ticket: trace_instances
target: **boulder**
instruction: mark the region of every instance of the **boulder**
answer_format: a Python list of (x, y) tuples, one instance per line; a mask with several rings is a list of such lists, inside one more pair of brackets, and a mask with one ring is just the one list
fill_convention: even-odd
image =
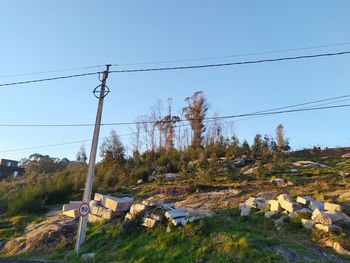
[(324, 210), (324, 203), (319, 201), (313, 200), (311, 201), (310, 201), (308, 206), (310, 206), (308, 207), (314, 211), (315, 209)]
[(242, 203), (239, 205), (240, 215), (241, 216), (249, 216), (250, 212), (252, 207), (244, 203)]
[(143, 182), (143, 179), (139, 179), (137, 182), (137, 184), (143, 184), (144, 180)]
[(332, 224), (316, 224), (315, 227), (316, 228), (325, 232), (338, 232), (342, 229), (340, 227)]
[(79, 217), (78, 212), (78, 210), (77, 209), (73, 209), (71, 210), (64, 211), (62, 212), (63, 214), (64, 215), (75, 219)]
[(148, 182), (155, 181), (156, 180), (156, 176), (152, 175), (151, 174), (148, 178)]
[(104, 195), (101, 203), (102, 205), (103, 206), (110, 209), (115, 212), (125, 212), (129, 210), (133, 202), (133, 198), (126, 197), (120, 198), (112, 196), (106, 195)]
[(178, 174), (172, 173), (165, 173), (162, 177), (166, 180), (174, 180), (181, 175)]
[(304, 228), (307, 229), (312, 229), (315, 224), (314, 221), (313, 221), (309, 219), (303, 219), (305, 218), (301, 219), (301, 223)]
[(329, 211), (324, 212), (325, 216), (326, 214), (330, 219), (331, 217), (332, 222), (334, 223), (338, 222), (343, 221), (343, 219), (342, 215), (338, 214), (340, 213)]
[(341, 205), (327, 202), (325, 202), (324, 205), (324, 210), (329, 211), (338, 212), (342, 212), (342, 207)]
[(298, 216), (298, 213), (296, 212), (291, 212), (287, 215), (291, 218), (293, 218)]
[(234, 167), (239, 168), (243, 167), (244, 165), (245, 167), (245, 160), (242, 158), (238, 158), (234, 160), (233, 159), (233, 163)]
[(269, 212), (265, 212), (264, 216), (267, 218), (270, 218), (275, 215), (279, 213), (276, 211), (267, 211)]
[(95, 256), (95, 253), (84, 253), (86, 254), (82, 254), (80, 260), (83, 262), (90, 262), (92, 261), (94, 256)]
[(298, 210), (297, 209), (296, 213), (301, 214), (312, 214), (313, 212), (311, 209), (307, 208), (302, 208)]
[(346, 224), (350, 223), (350, 217), (346, 214), (342, 212), (339, 213), (339, 214), (342, 218), (342, 222)]
[(298, 196), (296, 200), (296, 202), (304, 205), (307, 205), (311, 202), (309, 201), (314, 201), (314, 199), (309, 196), (304, 196), (302, 197)]

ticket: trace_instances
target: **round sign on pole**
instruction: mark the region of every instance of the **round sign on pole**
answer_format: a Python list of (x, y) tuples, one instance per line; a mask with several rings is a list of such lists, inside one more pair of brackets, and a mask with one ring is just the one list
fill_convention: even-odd
[(78, 209), (78, 213), (80, 217), (85, 217), (89, 214), (90, 210), (89, 204), (86, 202), (82, 202), (79, 207)]

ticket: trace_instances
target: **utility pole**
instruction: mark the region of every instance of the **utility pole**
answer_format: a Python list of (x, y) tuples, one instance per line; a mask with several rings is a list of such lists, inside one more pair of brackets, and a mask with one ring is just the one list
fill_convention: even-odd
[[(109, 67), (112, 65), (106, 65), (106, 69), (103, 73), (103, 78), (102, 76), (101, 84), (95, 88), (93, 92), (95, 96), (99, 99), (94, 130), (92, 144), (91, 146), (88, 170), (84, 192), (83, 199), (82, 201), (89, 203), (91, 198), (92, 190), (93, 179), (95, 167), (96, 157), (100, 128), (103, 106), (104, 98), (110, 91), (106, 85), (106, 81), (108, 77), (109, 71)], [(79, 217), (79, 222), (75, 248), (77, 255), (79, 255), (81, 246), (85, 240), (87, 224), (88, 219), (86, 215), (85, 217)], [(96, 94), (99, 93), (98, 97)], [(107, 87), (107, 91), (106, 92), (106, 87)]]

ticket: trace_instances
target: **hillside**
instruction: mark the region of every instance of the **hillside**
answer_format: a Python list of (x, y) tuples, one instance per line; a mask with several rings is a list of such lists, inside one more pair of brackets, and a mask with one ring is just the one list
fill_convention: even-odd
[[(271, 200), (282, 194), (287, 193), (295, 200), (297, 196), (310, 196), (319, 201), (326, 201), (341, 204), (346, 214), (350, 215), (350, 197), (349, 193), (350, 179), (350, 158), (339, 156), (309, 156), (309, 159), (300, 159), (300, 155), (291, 153), (283, 162), (283, 166), (275, 166), (273, 159), (267, 158), (236, 168), (234, 175), (230, 176), (219, 174), (210, 179), (179, 175), (174, 179), (159, 178), (154, 181), (120, 187), (114, 191), (103, 191), (112, 195), (120, 197), (126, 196), (133, 197), (135, 201), (141, 201), (151, 197), (167, 202), (178, 204), (182, 207), (210, 211), (213, 215), (179, 227), (168, 228), (166, 223), (160, 224), (153, 228), (145, 228), (135, 221), (130, 225), (123, 224), (124, 218), (120, 217), (112, 221), (105, 221), (89, 224), (87, 239), (81, 253), (95, 253), (92, 262), (266, 262), (349, 262), (350, 258), (335, 252), (331, 246), (337, 241), (346, 250), (350, 250), (349, 236), (350, 232), (349, 224), (344, 225), (339, 233), (326, 233), (317, 229), (305, 230), (301, 224), (302, 216), (284, 218), (276, 226), (276, 221), (284, 216), (282, 212), (269, 219), (255, 209), (247, 216), (240, 216), (238, 206), (252, 196), (263, 196)], [(15, 248), (10, 252), (6, 243), (28, 232), (28, 224), (32, 222), (42, 222), (48, 217), (41, 213), (35, 215), (11, 216), (3, 215), (0, 222), (3, 256), (18, 258), (47, 259), (66, 262), (78, 262), (74, 252), (74, 227), (68, 231), (61, 231), (49, 243), (43, 239), (39, 240), (35, 238), (24, 242), (28, 245)], [(223, 160), (216, 161), (216, 171), (237, 164), (237, 160)], [(71, 223), (64, 223), (63, 230), (66, 226), (76, 226), (74, 220), (58, 215)], [(210, 167), (215, 160), (208, 160)], [(54, 210), (51, 214), (57, 214)]]

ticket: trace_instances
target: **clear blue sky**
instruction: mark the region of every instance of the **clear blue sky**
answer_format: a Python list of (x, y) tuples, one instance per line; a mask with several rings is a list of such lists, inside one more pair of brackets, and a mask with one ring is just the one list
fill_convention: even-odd
[[(24, 1), (12, 0), (3, 2), (0, 11), (1, 52), (0, 75), (4, 75), (79, 67), (112, 63), (120, 64), (168, 60), (222, 56), (274, 50), (350, 42), (350, 1), (345, 1), (202, 1), (67, 1)], [(350, 94), (350, 55), (339, 57), (197, 70), (111, 75), (108, 82), (111, 92), (105, 102), (103, 122), (133, 121), (139, 115), (146, 114), (157, 99), (173, 98), (175, 112), (184, 105), (184, 98), (199, 90), (204, 92), (211, 106), (210, 115), (215, 111), (223, 115), (237, 114), (313, 100)], [(26, 85), (0, 88), (0, 124), (44, 123), (90, 123), (94, 121), (97, 103), (91, 92), (99, 80), (95, 76), (89, 77)], [(328, 146), (348, 146), (350, 142), (349, 108), (325, 111), (279, 115), (237, 122), (234, 128), (238, 138), (251, 141), (255, 133), (272, 134), (279, 123), (283, 123), (293, 149), (315, 145)], [(88, 139), (92, 137), (92, 128), (12, 128), (1, 127), (0, 132), (0, 152), (13, 149)], [(246, 60), (337, 51), (350, 50), (350, 45), (328, 48), (185, 63), (173, 63), (165, 65), (191, 64)], [(74, 159), (80, 144), (25, 151), (0, 153), (3, 158), (19, 159), (35, 152)], [(28, 76), (0, 78), (1, 83), (91, 71), (95, 69)], [(130, 128), (115, 127), (119, 134), (130, 132)], [(101, 129), (101, 136), (108, 135), (110, 127)], [(129, 138), (124, 138), (126, 144)]]

